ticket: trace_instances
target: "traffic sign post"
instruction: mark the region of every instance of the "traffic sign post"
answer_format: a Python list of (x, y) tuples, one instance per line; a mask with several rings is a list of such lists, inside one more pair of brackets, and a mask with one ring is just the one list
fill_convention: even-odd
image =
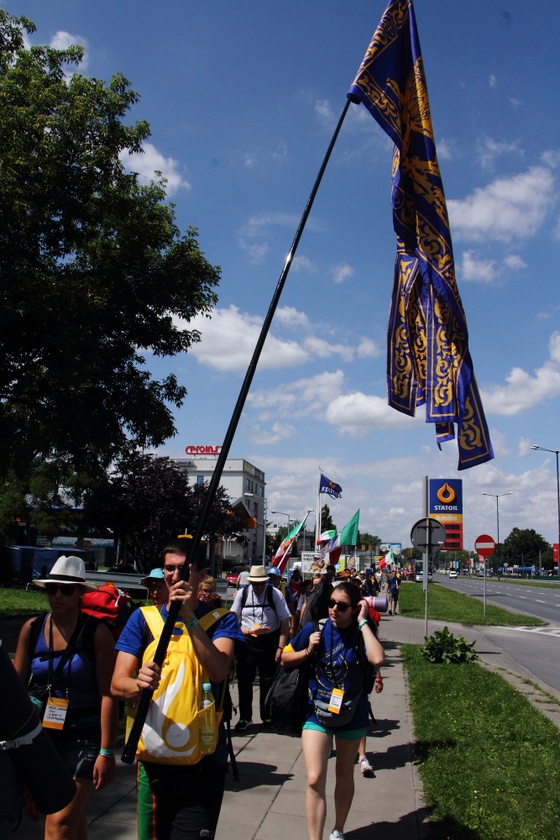
[(425, 596), (425, 636), (428, 637), (428, 566), (429, 562), (439, 551), (445, 542), (446, 538), (446, 534), (445, 527), (436, 519), (430, 517), (426, 517), (415, 523), (411, 530), (411, 541), (414, 547), (422, 551), (424, 556), (423, 563), (423, 576), (422, 585)]
[(474, 545), (476, 552), (484, 559), (483, 566), (483, 614), (486, 615), (486, 558), (492, 555), (495, 551), (496, 545), (494, 540), (491, 536), (484, 534), (476, 538)]

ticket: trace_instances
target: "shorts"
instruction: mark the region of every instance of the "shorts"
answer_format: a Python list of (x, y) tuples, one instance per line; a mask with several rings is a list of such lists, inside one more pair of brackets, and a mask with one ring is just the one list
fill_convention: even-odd
[(359, 740), (367, 734), (367, 728), (362, 728), (350, 730), (334, 728), (327, 728), (316, 722), (312, 721), (306, 721), (301, 729), (306, 730), (318, 731), (344, 740)]
[(149, 762), (138, 762), (137, 781), (138, 840), (198, 840), (202, 837), (212, 840), (216, 830), (221, 808), (225, 783), (226, 766), (209, 756), (194, 765), (186, 766), (161, 765)]
[(62, 731), (43, 729), (48, 735), (72, 777), (92, 781), (94, 765), (99, 754), (100, 744), (99, 718), (86, 718), (78, 721), (70, 722)]

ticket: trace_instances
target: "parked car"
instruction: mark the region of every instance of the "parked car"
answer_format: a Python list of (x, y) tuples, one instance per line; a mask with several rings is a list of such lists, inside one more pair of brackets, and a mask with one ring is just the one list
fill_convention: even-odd
[(228, 585), (235, 586), (237, 585), (238, 578), (239, 574), (243, 571), (250, 571), (249, 566), (245, 565), (237, 565), (232, 567), (230, 571), (226, 573), (226, 578)]
[(449, 571), (449, 578), (457, 578), (458, 576), (457, 571), (452, 569), (452, 570)]

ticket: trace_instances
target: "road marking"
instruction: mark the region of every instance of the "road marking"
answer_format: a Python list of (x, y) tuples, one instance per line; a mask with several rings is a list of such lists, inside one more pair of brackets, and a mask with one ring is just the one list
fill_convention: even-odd
[(544, 600), (535, 599), (535, 602), (538, 603), (542, 604), (546, 604), (547, 602)]
[(519, 632), (523, 632), (536, 634), (549, 635), (560, 638), (560, 627), (550, 627), (546, 628), (517, 626), (519, 627), (509, 628)]

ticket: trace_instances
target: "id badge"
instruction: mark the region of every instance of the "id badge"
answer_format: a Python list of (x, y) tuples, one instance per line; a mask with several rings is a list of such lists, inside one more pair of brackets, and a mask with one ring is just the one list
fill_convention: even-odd
[(62, 730), (64, 726), (65, 720), (67, 714), (69, 702), (66, 698), (48, 697), (42, 723), (44, 728), (51, 728), (57, 730)]
[(339, 688), (333, 688), (329, 702), (328, 709), (329, 712), (336, 714), (340, 713), (342, 705), (344, 695), (344, 691)]

